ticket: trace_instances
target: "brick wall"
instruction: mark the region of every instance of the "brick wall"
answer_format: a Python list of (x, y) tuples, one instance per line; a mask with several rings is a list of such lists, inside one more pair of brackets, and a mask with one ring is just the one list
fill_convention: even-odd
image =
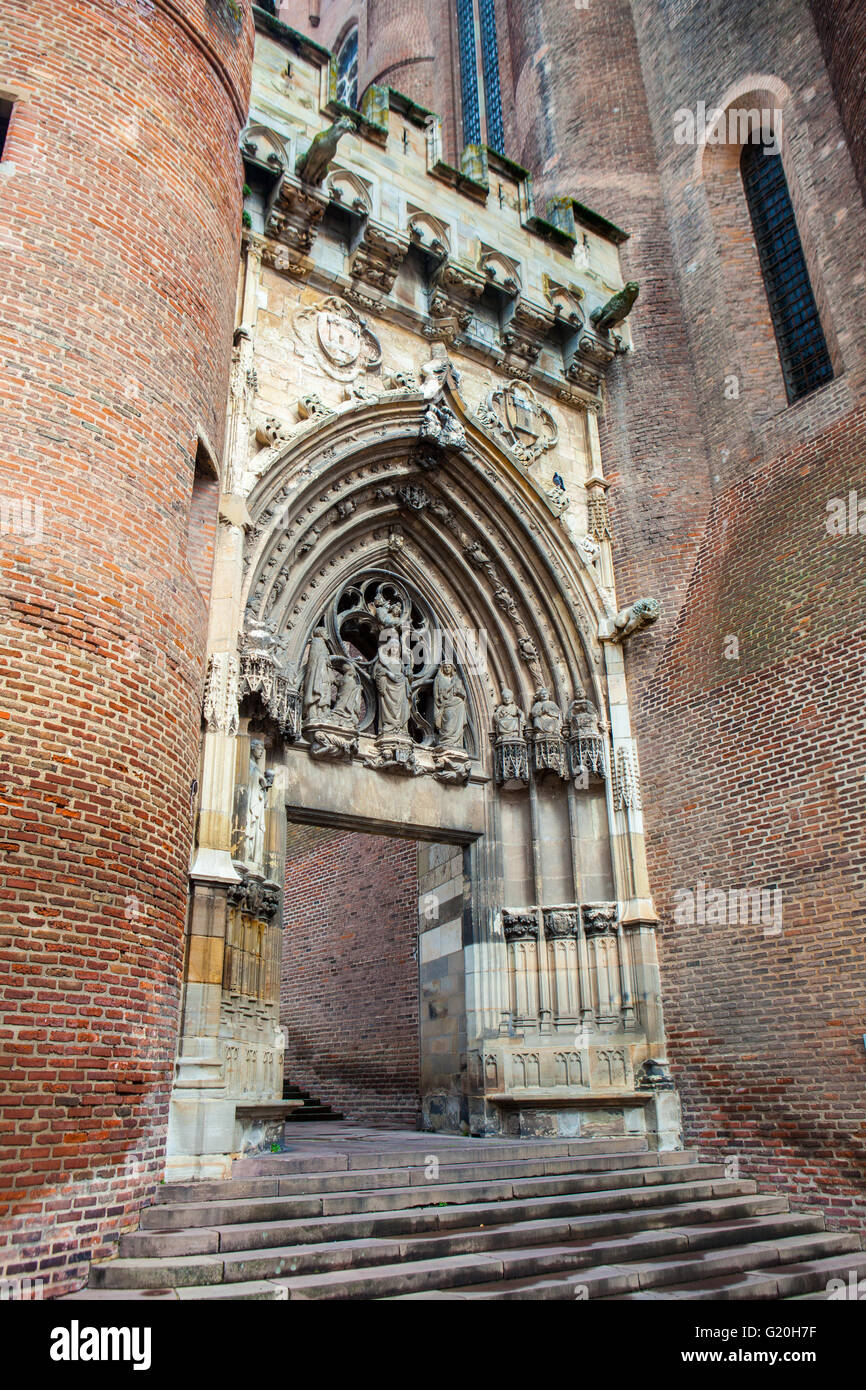
[[(0, 291), (3, 534), (0, 538), (0, 665), (5, 673), (0, 716), (4, 785), (0, 814), (3, 1091), (6, 1103), (0, 1202), (0, 1262), (6, 1274), (36, 1274), (54, 1292), (83, 1283), (89, 1254), (107, 1255), (118, 1230), (131, 1227), (160, 1177), (177, 1025), (191, 816), (190, 785), (197, 769), (206, 609), (188, 562), (187, 543), (197, 432), (221, 441), (236, 282), (242, 179), (236, 144), (246, 103), (252, 39), (249, 17), (237, 38), (204, 0), (143, 6), (98, 0), (51, 6), (8, 0), (0, 36), (0, 88), (17, 98), (0, 172), (0, 234), (5, 268)], [(8, 522), (11, 504), (42, 508), (37, 527)]]
[[(866, 745), (866, 533), (829, 536), (827, 502), (857, 491), (866, 515), (866, 409), (717, 496), (683, 612), (643, 704), (641, 753), (651, 877), (662, 922), (660, 953), (666, 1019), (676, 1080), (683, 1096), (687, 1138), (709, 1152), (740, 1155), (744, 1174), (783, 1185), (797, 1198), (822, 1201), (835, 1221), (856, 1224), (866, 1216), (866, 1124), (863, 1113), (866, 958), (866, 812), (863, 750)], [(722, 921), (675, 921), (678, 893), (701, 883), (729, 897)], [(731, 921), (730, 888), (778, 889), (759, 922)]]
[(419, 1114), (419, 1022), (417, 845), (412, 841), (289, 825), (288, 834), (280, 1021), (287, 1032), (286, 1077), (348, 1116), (365, 1122), (416, 1126)]

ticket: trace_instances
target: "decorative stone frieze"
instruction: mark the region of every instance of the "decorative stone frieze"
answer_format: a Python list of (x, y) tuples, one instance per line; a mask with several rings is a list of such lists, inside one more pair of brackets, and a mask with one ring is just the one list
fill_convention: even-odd
[(516, 912), (504, 910), (502, 914), (502, 928), (505, 939), (509, 942), (520, 940), (538, 940), (539, 930), (537, 915), (533, 912)]
[(281, 897), (281, 889), (278, 883), (265, 880), (246, 873), (242, 866), (238, 866), (244, 875), (240, 882), (231, 884), (226, 888), (229, 905), (244, 914), (262, 921), (272, 921), (279, 912)]
[(578, 908), (572, 909), (545, 908), (543, 912), (544, 928), (545, 937), (552, 940), (573, 938), (578, 936), (580, 931), (579, 912)]
[(604, 903), (600, 904), (585, 904), (582, 908), (583, 924), (587, 936), (604, 935), (615, 932), (617, 921), (617, 908), (615, 903)]
[(202, 709), (205, 725), (212, 731), (233, 735), (238, 732), (238, 705), (240, 664), (236, 653), (222, 652), (209, 655)]
[(642, 799), (640, 782), (633, 753), (630, 748), (620, 745), (616, 750), (615, 758), (613, 791), (615, 809), (622, 810), (642, 807)]

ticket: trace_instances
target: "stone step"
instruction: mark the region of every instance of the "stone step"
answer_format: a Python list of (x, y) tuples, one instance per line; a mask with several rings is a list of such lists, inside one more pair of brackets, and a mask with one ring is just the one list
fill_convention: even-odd
[[(317, 1299), (355, 1300), (455, 1297), (465, 1299), (566, 1299), (577, 1301), (615, 1297), (635, 1291), (675, 1285), (680, 1276), (699, 1268), (710, 1279), (726, 1274), (742, 1277), (742, 1271), (761, 1272), (754, 1286), (781, 1285), (815, 1277), (816, 1268), (840, 1267), (857, 1236), (811, 1233), (790, 1237), (773, 1238), (743, 1245), (574, 1269), (574, 1259), (584, 1254), (569, 1247), (536, 1247), (523, 1250), (461, 1256), (321, 1274), (193, 1286), (178, 1290), (179, 1297), (312, 1300)], [(526, 1278), (525, 1271), (550, 1273), (549, 1279)]]
[[(181, 1182), (161, 1185), (154, 1199), (160, 1205), (219, 1200), (301, 1195), (342, 1191), (359, 1191), (400, 1186), (425, 1186), (429, 1189), (434, 1180), (427, 1176), (429, 1165), (408, 1167), (389, 1165), (378, 1169), (308, 1173), (291, 1176)], [(696, 1163), (694, 1150), (677, 1153), (614, 1154), (556, 1158), (521, 1159), (495, 1163), (491, 1160), (439, 1164), (437, 1182), (466, 1182), (524, 1177), (542, 1177), (573, 1173), (613, 1171), (633, 1167), (683, 1166)]]
[[(480, 1266), (474, 1266), (464, 1286), (450, 1282), (449, 1293), (466, 1299), (531, 1300), (570, 1300), (624, 1299), (636, 1295), (679, 1297), (683, 1289), (694, 1288), (694, 1296), (711, 1300), (718, 1297), (720, 1288), (737, 1288), (743, 1298), (783, 1298), (787, 1292), (798, 1292), (797, 1281), (813, 1286), (827, 1271), (848, 1268), (861, 1237), (848, 1233), (811, 1233), (751, 1244), (700, 1251), (684, 1256), (664, 1256), (644, 1262), (638, 1261), (590, 1268), (553, 1278), (513, 1277), (514, 1266), (485, 1284), (474, 1278)], [(289, 1285), (289, 1297), (317, 1296), (293, 1290), (304, 1281), (278, 1281)], [(407, 1296), (426, 1296), (420, 1288)], [(343, 1296), (376, 1297), (382, 1295), (366, 1294)]]
[[(830, 1296), (826, 1287), (831, 1280), (840, 1280), (848, 1287), (851, 1270), (859, 1281), (866, 1276), (866, 1252), (852, 1247), (848, 1251), (819, 1258), (803, 1258), (795, 1263), (782, 1265), (770, 1270), (746, 1271), (703, 1281), (695, 1281), (622, 1296), (631, 1299), (709, 1300), (718, 1301), (756, 1299), (827, 1300)], [(862, 1238), (856, 1233), (850, 1233), (850, 1238), (858, 1241)]]
[[(412, 1145), (383, 1148), (352, 1142), (340, 1151), (341, 1134), (321, 1145), (322, 1152), (298, 1149), (294, 1152), (237, 1160), (232, 1167), (232, 1179), (314, 1172), (326, 1167), (330, 1170), (363, 1170), (371, 1168), (426, 1166), (431, 1154), (441, 1161), (495, 1162), (524, 1157), (572, 1157), (628, 1153), (639, 1154), (648, 1152), (647, 1140), (636, 1138), (611, 1138), (592, 1140), (503, 1140), (483, 1141), (471, 1139), (456, 1141), (452, 1135), (443, 1139), (432, 1134), (420, 1135)], [(660, 1154), (660, 1160), (679, 1161), (680, 1151)]]
[(431, 1205), (440, 1207), (479, 1203), (506, 1202), (513, 1199), (609, 1191), (617, 1189), (721, 1179), (725, 1172), (723, 1164), (683, 1164), (595, 1173), (446, 1184), (415, 1186), (337, 1193), (316, 1193), (292, 1197), (272, 1196), (233, 1200), (153, 1205), (142, 1212), (141, 1230), (180, 1230), (191, 1227), (252, 1223), (400, 1210)]
[(303, 1244), (337, 1239), (364, 1240), (377, 1236), (420, 1234), (483, 1225), (493, 1225), (538, 1220), (599, 1215), (620, 1211), (639, 1211), (690, 1202), (701, 1202), (756, 1194), (756, 1184), (750, 1180), (719, 1180), (616, 1189), (608, 1191), (490, 1203), (484, 1202), (315, 1218), (246, 1222), (208, 1228), (196, 1227), (173, 1233), (190, 1237), (208, 1235), (210, 1250), (246, 1250), (286, 1244)]
[[(667, 1209), (666, 1219), (645, 1230), (631, 1212), (622, 1214), (632, 1219), (618, 1222), (609, 1216), (589, 1222), (537, 1222), (452, 1232), (433, 1236), (295, 1245), (263, 1251), (242, 1251), (174, 1258), (120, 1259), (95, 1267), (93, 1287), (154, 1288), (240, 1282), (291, 1275), (313, 1274), (451, 1257), (497, 1250), (506, 1251), (509, 1259), (516, 1259), (515, 1248), (543, 1246), (573, 1253), (565, 1257), (568, 1268), (632, 1259), (640, 1255), (658, 1255), (734, 1243), (744, 1243), (823, 1229), (822, 1214), (782, 1213), (734, 1217), (733, 1211), (718, 1213), (702, 1207)], [(526, 1259), (535, 1259), (531, 1249)]]
[[(788, 1212), (787, 1198), (775, 1194), (716, 1198), (651, 1207), (647, 1206), (580, 1215), (541, 1215), (513, 1221), (491, 1222), (485, 1208), (481, 1214), (487, 1219), (482, 1224), (475, 1209), (465, 1208), (467, 1225), (450, 1227), (446, 1238), (455, 1241), (454, 1250), (464, 1238), (470, 1241), (481, 1231), (496, 1245), (509, 1242), (530, 1243), (537, 1237), (547, 1239), (591, 1238), (624, 1232), (657, 1229), (670, 1224), (684, 1224), (743, 1219)], [(246, 1253), (273, 1248), (301, 1248), (299, 1243), (292, 1244), (293, 1222), (249, 1227), (203, 1228), (177, 1232), (134, 1232), (121, 1237), (119, 1255), (123, 1258), (143, 1259), (192, 1256), (227, 1252)], [(415, 1228), (410, 1234), (429, 1244), (442, 1233), (437, 1211), (415, 1211), (407, 1214), (407, 1232), (397, 1231), (398, 1223), (394, 1215), (375, 1219), (367, 1243), (407, 1242), (409, 1225)], [(328, 1226), (321, 1232), (321, 1243), (333, 1246), (348, 1241), (356, 1250), (364, 1238), (354, 1234), (355, 1218), (330, 1218)], [(387, 1221), (387, 1230), (398, 1233), (388, 1236), (381, 1228)], [(310, 1249), (320, 1248), (316, 1242), (306, 1242)]]

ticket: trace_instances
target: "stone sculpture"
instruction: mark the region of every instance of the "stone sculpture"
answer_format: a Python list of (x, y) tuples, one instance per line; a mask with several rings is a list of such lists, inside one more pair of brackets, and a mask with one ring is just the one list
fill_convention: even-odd
[(604, 333), (608, 332), (626, 319), (635, 302), (639, 292), (639, 286), (637, 282), (630, 281), (618, 292), (611, 297), (605, 305), (592, 311), (590, 315), (590, 320), (597, 330)]
[(410, 708), (408, 679), (403, 668), (401, 645), (399, 634), (393, 629), (384, 634), (373, 669), (373, 674), (379, 701), (379, 733), (407, 736)]
[(327, 636), (325, 626), (319, 626), (315, 630), (311, 639), (305, 678), (303, 704), (305, 721), (327, 720), (330, 714), (334, 679), (334, 675), (327, 643)]
[(452, 662), (442, 662), (434, 684), (434, 724), (438, 735), (439, 745), (443, 747), (462, 750), (463, 746), (466, 721), (466, 692)]
[(315, 136), (305, 154), (297, 160), (295, 168), (296, 176), (304, 183), (319, 187), (323, 182), (331, 161), (335, 157), (339, 140), (348, 133), (354, 133), (356, 128), (354, 123), (346, 117), (340, 117), (335, 123)]
[(543, 738), (560, 738), (562, 733), (563, 716), (561, 710), (549, 697), (549, 689), (543, 686), (537, 690), (535, 700), (530, 713), (531, 726), (534, 734)]
[(661, 607), (658, 601), (652, 597), (637, 600), (629, 606), (620, 610), (611, 622), (613, 630), (601, 639), (616, 643), (620, 643), (634, 633), (640, 631), (655, 622), (660, 617)]
[(265, 840), (265, 822), (268, 794), (273, 781), (273, 772), (266, 771), (265, 764), (266, 751), (264, 743), (259, 740), (253, 740), (250, 745), (249, 784), (247, 813), (244, 843), (244, 860), (247, 865), (259, 869), (263, 868)]

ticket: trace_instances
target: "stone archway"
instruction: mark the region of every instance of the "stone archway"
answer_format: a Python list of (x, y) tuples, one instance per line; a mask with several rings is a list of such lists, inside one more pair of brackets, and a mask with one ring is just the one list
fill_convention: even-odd
[[(467, 895), (459, 944), (461, 1062), (447, 1094), (421, 1095), (426, 1126), (465, 1124), (475, 1133), (648, 1133), (657, 1144), (677, 1143), (676, 1099), (651, 1063), (665, 1059), (652, 908), (644, 862), (639, 787), (622, 670), (621, 637), (652, 617), (639, 606), (616, 615), (606, 589), (604, 547), (580, 551), (556, 520), (557, 505), (497, 442), (482, 416), (469, 416), (446, 363), (431, 388), (402, 383), (328, 411), (309, 401), (303, 425), (289, 438), (267, 434), (242, 483), (246, 503), (225, 516), (220, 538), (225, 610), (208, 669), (198, 849), (192, 866), (191, 963), (206, 960), (207, 979), (189, 972), (170, 1139), (172, 1171), (215, 1171), (223, 1157), (264, 1135), (277, 1102), (280, 1043), (272, 978), (264, 968), (260, 995), (234, 998), (224, 955), (238, 934), (260, 940), (264, 960), (276, 951), (286, 807), (360, 829), (389, 827), (466, 844)], [(228, 1082), (225, 1061), (239, 1047), (249, 1066)]]

